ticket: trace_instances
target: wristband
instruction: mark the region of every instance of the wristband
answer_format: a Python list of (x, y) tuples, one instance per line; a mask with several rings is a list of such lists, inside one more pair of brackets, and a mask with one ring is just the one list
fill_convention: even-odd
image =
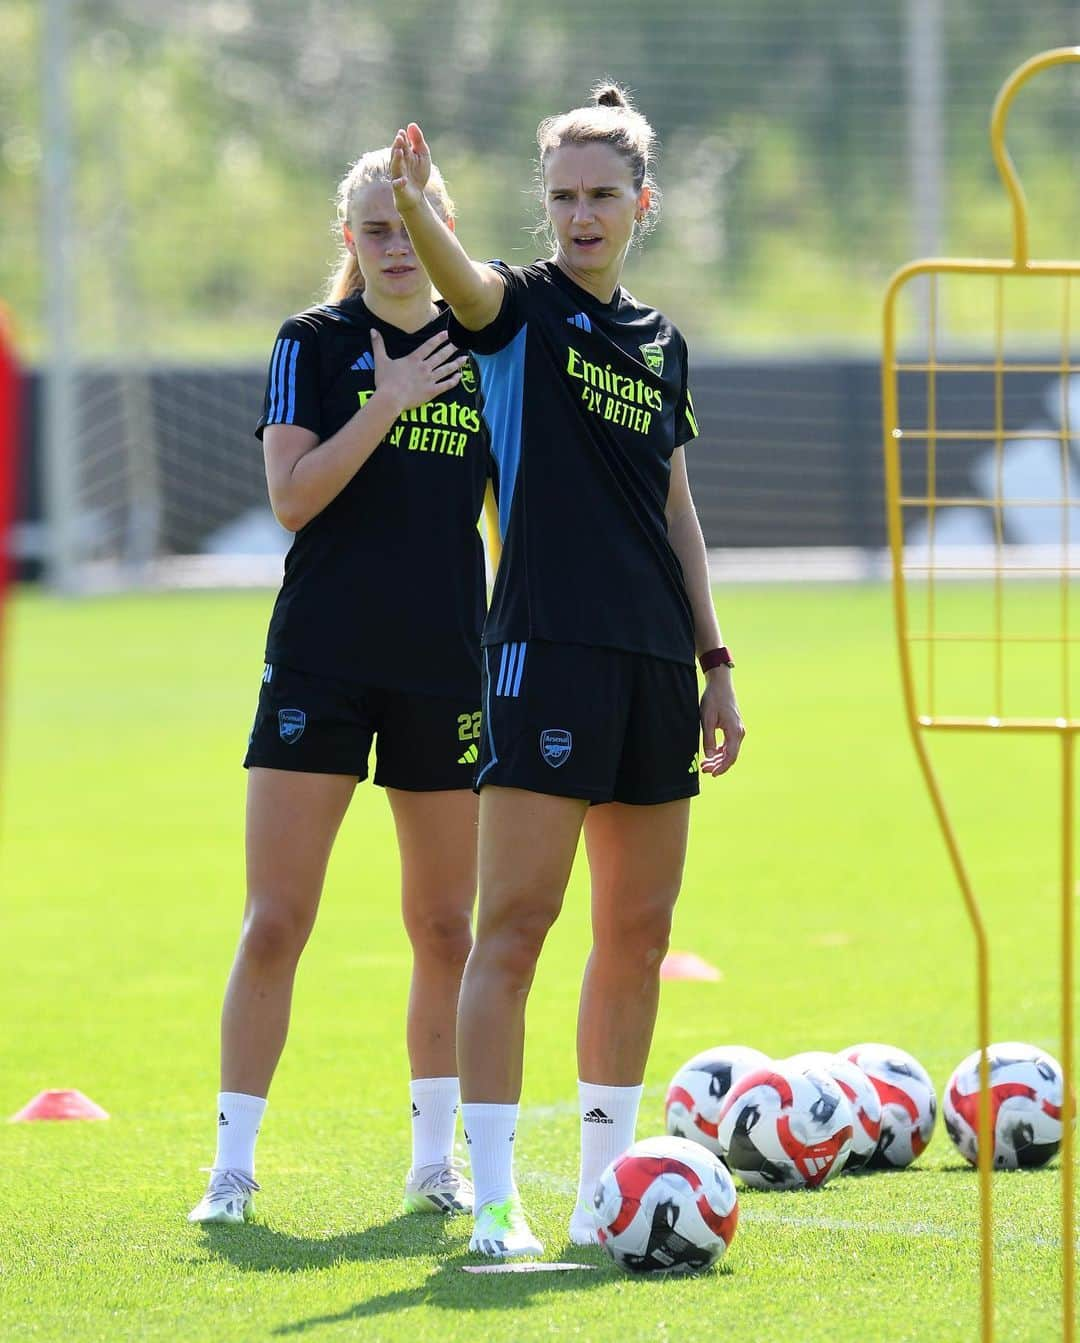
[(735, 665), (729, 650), (725, 645), (707, 651), (700, 656), (699, 661), (702, 672), (707, 672), (716, 667), (722, 665), (732, 669)]

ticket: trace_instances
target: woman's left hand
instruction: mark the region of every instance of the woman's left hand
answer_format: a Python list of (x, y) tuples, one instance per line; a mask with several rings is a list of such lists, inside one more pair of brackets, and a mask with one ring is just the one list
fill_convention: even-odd
[(390, 170), (396, 206), (402, 215), (415, 208), (421, 203), (431, 173), (431, 157), (430, 150), (419, 126), (415, 123), (409, 123), (407, 129), (398, 129), (391, 147), (391, 163)]
[[(733, 766), (738, 756), (746, 730), (740, 715), (729, 670), (725, 668), (718, 668), (706, 674), (706, 687), (700, 703), (703, 753), (702, 772), (715, 776), (725, 773)], [(716, 744), (718, 730), (721, 735), (720, 745)]]

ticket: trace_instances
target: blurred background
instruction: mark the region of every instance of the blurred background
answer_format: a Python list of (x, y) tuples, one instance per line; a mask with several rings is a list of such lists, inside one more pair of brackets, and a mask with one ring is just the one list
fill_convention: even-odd
[[(1037, 51), (1080, 41), (1077, 0), (802, 0), (687, 0), (677, 8), (647, 0), (586, 5), (568, 0), (404, 0), (382, 5), (325, 1), (0, 0), (4, 60), (0, 68), (0, 298), (12, 314), (27, 390), (15, 547), (19, 573), (73, 591), (128, 585), (275, 582), (288, 539), (268, 513), (255, 425), (268, 355), (281, 319), (321, 299), (337, 252), (333, 191), (350, 161), (412, 118), (423, 124), (459, 207), (459, 233), (472, 254), (523, 263), (542, 253), (534, 184), (536, 123), (584, 100), (594, 79), (607, 75), (627, 85), (661, 137), (662, 222), (627, 266), (626, 287), (670, 315), (690, 341), (702, 439), (690, 452), (692, 480), (718, 574), (856, 576), (879, 572), (884, 529), (880, 474), (879, 356), (882, 294), (890, 273), (916, 255), (1008, 256), (1011, 217), (990, 156), (987, 127), (994, 94), (1011, 70)], [(1075, 67), (1048, 72), (1022, 93), (1008, 135), (1031, 202), (1033, 256), (1080, 255), (1080, 80)], [(978, 351), (991, 339), (989, 308), (959, 291), (938, 302), (935, 334), (940, 350)], [(1034, 351), (1057, 351), (1062, 339), (1030, 285), (1009, 302), (1009, 339)], [(1061, 391), (1047, 378), (1006, 401), (1010, 426), (1055, 425)], [(926, 347), (927, 303), (916, 287), (902, 315), (904, 340)], [(979, 476), (975, 448), (955, 468)]]

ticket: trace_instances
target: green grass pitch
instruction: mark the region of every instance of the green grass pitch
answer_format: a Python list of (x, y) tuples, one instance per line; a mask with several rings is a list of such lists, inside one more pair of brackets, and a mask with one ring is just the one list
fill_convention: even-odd
[[(73, 603), (20, 593), (7, 623), (0, 915), (0, 1113), (11, 1114), (42, 1087), (79, 1087), (111, 1112), (109, 1123), (0, 1125), (0, 1335), (6, 1340), (307, 1340), (640, 1339), (973, 1340), (977, 1324), (977, 1186), (940, 1126), (927, 1153), (909, 1172), (837, 1181), (815, 1194), (740, 1193), (742, 1225), (721, 1268), (699, 1281), (650, 1282), (625, 1279), (597, 1252), (569, 1248), (563, 1235), (576, 1175), (574, 1011), (587, 937), (586, 878), (580, 862), (532, 994), (518, 1151), (520, 1186), (550, 1256), (598, 1265), (592, 1273), (478, 1278), (465, 1274), (467, 1223), (398, 1215), (409, 1133), (403, 1027), (408, 953), (397, 910), (397, 865), (388, 808), (375, 788), (359, 790), (332, 863), (320, 919), (299, 975), (291, 1040), (275, 1083), (259, 1149), (259, 1222), (239, 1232), (185, 1224), (213, 1151), (218, 1007), (238, 928), (242, 894), (243, 750), (259, 684), (269, 594), (145, 595)], [(743, 759), (727, 779), (703, 781), (673, 941), (720, 967), (720, 982), (665, 984), (638, 1135), (661, 1132), (665, 1083), (690, 1053), (721, 1041), (752, 1044), (774, 1055), (883, 1038), (915, 1053), (940, 1087), (974, 1041), (973, 945), (903, 723), (887, 589), (736, 587), (718, 595), (749, 731)], [(935, 754), (993, 931), (995, 1038), (1029, 1040), (1058, 1052), (1057, 755), (1049, 740), (943, 742)], [(1003, 1340), (1060, 1338), (1059, 1167), (1049, 1170), (996, 1177), (998, 1330)], [(1054, 619), (1055, 592), (1031, 587), (1024, 614)]]

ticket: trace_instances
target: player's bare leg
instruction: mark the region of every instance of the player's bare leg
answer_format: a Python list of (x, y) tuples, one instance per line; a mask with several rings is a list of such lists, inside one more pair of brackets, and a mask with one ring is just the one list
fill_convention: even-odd
[(632, 806), (613, 802), (591, 808), (584, 825), (591, 877), (593, 944), (583, 982), (578, 1021), (578, 1053), (582, 1126), (582, 1153), (578, 1197), (570, 1228), (571, 1239), (579, 1244), (595, 1241), (595, 1230), (589, 1209), (593, 1188), (603, 1169), (633, 1142), (642, 1082), (658, 1006), (660, 964), (667, 950), (672, 913), (681, 883), (688, 835), (689, 799), (651, 806)]
[(578, 1024), (578, 1062), (582, 1079), (622, 1087), (642, 1082), (658, 1006), (660, 964), (667, 950), (672, 914), (682, 881), (689, 825), (690, 799), (682, 799), (658, 805), (637, 807), (613, 802), (591, 808), (584, 826), (591, 881), (593, 946), (584, 976)]
[(286, 1039), (296, 967), (315, 920), (331, 849), (355, 788), (356, 777), (253, 768), (248, 771), (246, 834), (247, 897), (240, 943), (226, 990), (222, 1022), (222, 1089), (265, 1097)]
[(512, 1103), (519, 1099), (522, 1070), (525, 1006), (543, 943), (562, 906), (587, 802), (504, 787), (485, 787), (480, 795), (479, 862), (479, 905), (474, 946), (465, 969), (459, 1008), (458, 1051), (464, 1100), (471, 1102)]
[(314, 922), (332, 846), (356, 784), (356, 777), (253, 768), (248, 771), (246, 835), (247, 896), (240, 942), (225, 993), (221, 1030), (221, 1089), (233, 1114), (220, 1114), (218, 1148), (207, 1193), (188, 1218), (194, 1221), (238, 1222), (250, 1215), (253, 1207), (254, 1142), (269, 1086), (286, 1040), (296, 967)]
[(525, 1006), (545, 936), (560, 911), (587, 803), (510, 788), (487, 787), (480, 796), (479, 886), (480, 896), (475, 942), (463, 978), (458, 1020), (458, 1051), (466, 1127), (476, 1186), (477, 1225), (469, 1247), (491, 1256), (534, 1255), (543, 1252), (522, 1218), (513, 1179), (512, 1156), (523, 1059)]
[(403, 921), (414, 953), (407, 1019), (407, 1042), (412, 1080), (413, 1146), (411, 1167), (406, 1182), (406, 1211), (456, 1212), (472, 1210), (472, 1190), (453, 1158), (453, 1140), (459, 1101), (456, 1038), (457, 1007), (462, 974), (472, 943), (471, 922), (476, 890), (477, 798), (469, 789), (420, 793), (387, 788), (396, 827), (401, 860)]

